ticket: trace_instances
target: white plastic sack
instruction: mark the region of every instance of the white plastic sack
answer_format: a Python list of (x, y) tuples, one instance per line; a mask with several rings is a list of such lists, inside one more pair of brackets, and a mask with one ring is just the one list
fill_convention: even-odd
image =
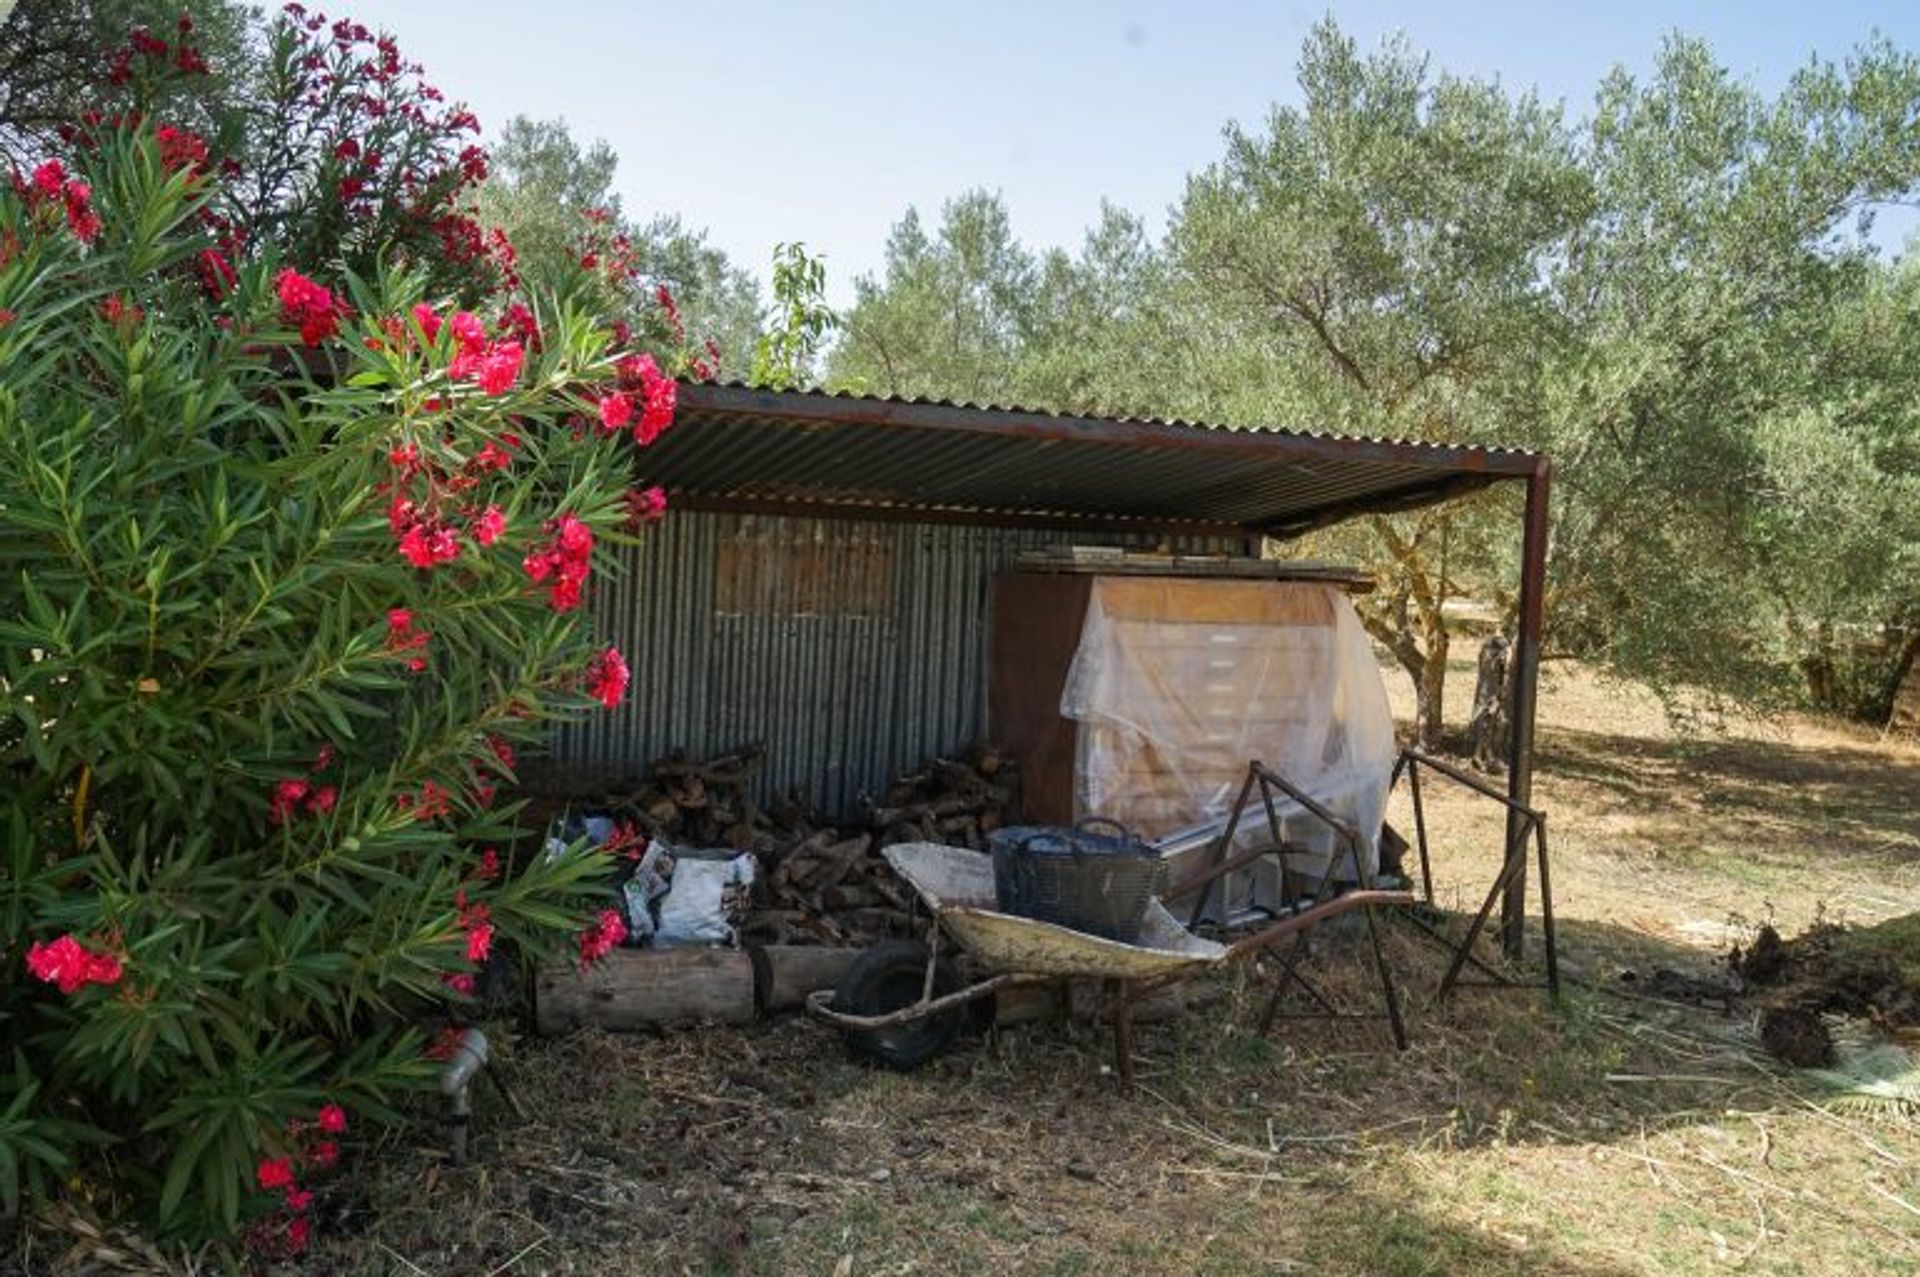
[[(1226, 813), (1237, 796), (1250, 760), (1258, 759), (1362, 831), (1368, 873), (1377, 869), (1377, 841), (1396, 744), (1384, 683), (1369, 640), (1350, 601), (1333, 585), (1308, 582), (1113, 577), (1096, 578), (1077, 652), (1063, 690), (1061, 713), (1080, 723), (1076, 797), (1079, 814), (1110, 816), (1153, 839)], [(1317, 878), (1336, 844), (1325, 825), (1290, 802), (1279, 809), (1284, 838), (1316, 849), (1290, 866)], [(1255, 799), (1242, 819), (1265, 836), (1266, 814)]]
[(735, 943), (736, 935), (726, 913), (725, 898), (728, 887), (752, 885), (758, 861), (749, 852), (727, 859), (697, 859), (683, 854), (677, 855), (669, 889), (660, 904), (658, 923), (652, 938), (655, 948), (726, 945)]

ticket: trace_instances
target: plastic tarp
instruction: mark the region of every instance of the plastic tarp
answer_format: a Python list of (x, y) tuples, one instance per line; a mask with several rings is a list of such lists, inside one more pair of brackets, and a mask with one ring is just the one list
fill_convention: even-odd
[[(1079, 814), (1114, 817), (1151, 840), (1224, 818), (1238, 794), (1250, 760), (1259, 760), (1362, 831), (1369, 875), (1377, 868), (1377, 842), (1396, 745), (1384, 682), (1368, 636), (1347, 597), (1337, 587), (1321, 583), (1102, 576), (1095, 580), (1076, 654), (1063, 689), (1061, 713), (1079, 724), (1076, 797)], [(1288, 869), (1317, 879), (1340, 844), (1325, 824), (1293, 803), (1278, 808), (1284, 841), (1303, 843), (1311, 852), (1289, 859)], [(1242, 818), (1242, 846), (1269, 843), (1265, 811), (1255, 798)], [(1351, 879), (1351, 865), (1342, 865), (1335, 876)]]

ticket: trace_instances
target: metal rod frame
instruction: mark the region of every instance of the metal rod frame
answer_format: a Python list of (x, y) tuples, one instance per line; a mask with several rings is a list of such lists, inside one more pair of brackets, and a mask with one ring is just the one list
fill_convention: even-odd
[(1429, 847), (1419, 775), (1422, 768), (1430, 769), (1480, 795), (1503, 805), (1508, 812), (1508, 836), (1500, 871), (1462, 941), (1454, 947), (1433, 928), (1415, 918), (1421, 930), (1453, 951), (1451, 961), (1437, 994), (1443, 1000), (1458, 983), (1463, 967), (1470, 962), (1504, 987), (1539, 987), (1505, 978), (1470, 953), (1496, 902), (1512, 902), (1516, 880), (1524, 887), (1528, 840), (1532, 840), (1539, 873), (1546, 969), (1545, 986), (1556, 1000), (1559, 995), (1556, 931), (1553, 910), (1545, 814), (1458, 767), (1417, 749), (1406, 749), (1395, 763), (1389, 783), (1390, 790), (1403, 773), (1408, 777), (1423, 879), (1423, 896), (1430, 907), (1433, 903)]
[[(1541, 456), (1528, 476), (1524, 518), (1518, 628), (1514, 650), (1515, 665), (1508, 754), (1508, 844), (1510, 848), (1524, 839), (1525, 812), (1531, 809), (1538, 674), (1544, 613), (1545, 573), (1548, 544), (1548, 508), (1552, 474), (1550, 461)], [(1525, 873), (1511, 873), (1501, 905), (1502, 946), (1510, 960), (1523, 957), (1526, 883)], [(1541, 860), (1543, 881), (1546, 873), (1544, 853)], [(1548, 958), (1550, 968), (1555, 960), (1550, 947)]]
[[(1305, 987), (1331, 1018), (1351, 1018), (1337, 1014), (1295, 967), (1305, 950), (1308, 930), (1338, 913), (1356, 907), (1363, 908), (1388, 1020), (1397, 1046), (1403, 1050), (1409, 1045), (1399, 1003), (1374, 916), (1374, 906), (1412, 903), (1411, 893), (1378, 891), (1364, 861), (1364, 842), (1356, 828), (1259, 760), (1253, 760), (1226, 822), (1212, 846), (1208, 872), (1175, 890), (1176, 897), (1197, 889), (1199, 895), (1188, 916), (1189, 929), (1199, 924), (1215, 886), (1228, 872), (1267, 855), (1284, 854), (1291, 846), (1282, 835), (1273, 797), (1276, 789), (1330, 829), (1348, 850), (1358, 889), (1330, 899), (1328, 892), (1342, 859), (1337, 853), (1331, 857), (1314, 891), (1314, 906), (1267, 927), (1228, 950), (1232, 954), (1267, 948), (1289, 933), (1299, 933), (1290, 953), (1281, 960), (1281, 971), (1262, 1021), (1263, 1037), (1277, 1017), (1289, 978)], [(1257, 786), (1267, 821), (1272, 845), (1259, 851), (1232, 857), (1227, 855), (1244, 809)]]

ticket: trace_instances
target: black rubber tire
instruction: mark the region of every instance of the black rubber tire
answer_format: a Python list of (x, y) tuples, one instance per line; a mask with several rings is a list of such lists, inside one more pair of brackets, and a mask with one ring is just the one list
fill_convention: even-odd
[[(887, 940), (864, 951), (847, 970), (836, 988), (832, 1009), (852, 1014), (879, 1015), (912, 1005), (921, 999), (929, 953), (925, 944), (910, 940)], [(962, 1028), (965, 1008), (953, 1009), (880, 1030), (842, 1030), (850, 1050), (856, 1055), (900, 1071), (913, 1071), (948, 1048)], [(951, 990), (937, 972), (936, 994)]]

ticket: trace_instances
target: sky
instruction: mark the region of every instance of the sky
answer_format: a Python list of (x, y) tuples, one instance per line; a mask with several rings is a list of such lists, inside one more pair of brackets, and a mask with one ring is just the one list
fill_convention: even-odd
[(1307, 29), (1328, 10), (1365, 50), (1397, 31), (1442, 68), (1536, 90), (1580, 117), (1610, 67), (1646, 70), (1666, 31), (1706, 37), (1723, 63), (1764, 90), (1776, 90), (1813, 53), (1836, 61), (1876, 29), (1906, 48), (1920, 48), (1920, 5), (1910, 0), (1757, 0), (1711, 4), (1641, 0), (1424, 2), (1385, 0), (1331, 4), (1037, 0), (938, 4), (852, 0), (838, 2), (630, 4), (581, 0), (348, 0), (325, 8), (389, 30), (449, 96), (465, 100), (491, 129), (517, 114), (564, 118), (578, 140), (607, 139), (622, 157), (616, 184), (629, 215), (677, 212), (741, 265), (764, 277), (775, 243), (798, 240), (826, 258), (831, 303), (846, 305), (856, 276), (880, 269), (887, 230), (912, 205), (931, 221), (944, 201), (975, 186), (1003, 193), (1017, 234), (1031, 247), (1077, 247), (1104, 198), (1144, 216), (1157, 232), (1190, 173), (1217, 159), (1228, 121), (1258, 126), (1273, 104), (1297, 101), (1293, 67)]

